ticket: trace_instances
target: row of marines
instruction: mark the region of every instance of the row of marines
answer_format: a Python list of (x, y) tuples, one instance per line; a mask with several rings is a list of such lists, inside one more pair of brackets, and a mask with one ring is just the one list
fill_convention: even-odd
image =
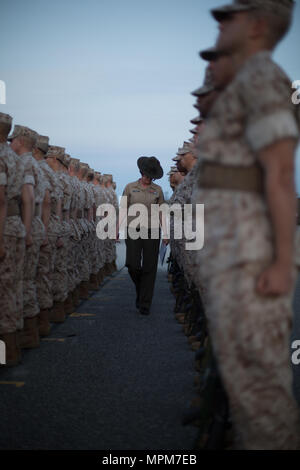
[(196, 354), (196, 383), (198, 395), (183, 419), (184, 424), (192, 423), (201, 428), (198, 443), (199, 448), (217, 448), (226, 446), (226, 431), (231, 428), (234, 448), (253, 449), (299, 449), (299, 411), (292, 389), (290, 337), (292, 324), (292, 301), (299, 255), (299, 238), (296, 233), (296, 202), (294, 182), (295, 149), (299, 140), (300, 118), (299, 108), (291, 100), (292, 82), (272, 58), (272, 52), (290, 28), (294, 3), (290, 0), (234, 0), (232, 4), (212, 10), (212, 14), (219, 24), (219, 35), (215, 46), (199, 53), (208, 64), (204, 84), (192, 93), (197, 99), (195, 106), (201, 114), (191, 122), (197, 126), (192, 130), (193, 138), (183, 144), (174, 160), (176, 164), (169, 173), (171, 186), (174, 190), (169, 204), (180, 204), (184, 210), (184, 204), (205, 204), (205, 247), (198, 252), (185, 250), (186, 239), (175, 240), (171, 222), (170, 241), (171, 251), (169, 276), (176, 299), (175, 314)]
[(112, 175), (102, 175), (78, 159), (69, 156), (63, 147), (49, 145), (49, 137), (40, 135), (28, 127), (15, 125), (11, 136), (12, 117), (0, 112), (0, 339), (6, 344), (6, 365), (11, 366), (16, 365), (21, 361), (21, 349), (39, 347), (40, 338), (50, 334), (51, 322), (58, 323), (63, 322), (79, 303), (81, 299), (88, 299), (89, 290), (97, 290), (104, 278), (116, 271), (116, 248), (114, 240), (100, 240), (96, 234), (96, 224), (101, 217), (97, 217), (97, 207), (102, 204), (109, 203), (119, 208)]

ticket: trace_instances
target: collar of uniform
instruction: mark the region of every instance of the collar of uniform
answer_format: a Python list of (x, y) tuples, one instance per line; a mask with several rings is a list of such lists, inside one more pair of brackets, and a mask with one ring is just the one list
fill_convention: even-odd
[(135, 182), (135, 187), (137, 187), (142, 190), (146, 190), (151, 188), (151, 189), (155, 190), (156, 188), (156, 187), (152, 181), (149, 187), (143, 187), (140, 182), (140, 179)]

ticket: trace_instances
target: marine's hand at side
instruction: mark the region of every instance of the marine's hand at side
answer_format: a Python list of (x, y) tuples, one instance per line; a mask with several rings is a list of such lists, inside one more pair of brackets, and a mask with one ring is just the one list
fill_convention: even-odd
[(257, 291), (260, 295), (265, 296), (278, 296), (285, 295), (290, 293), (293, 287), (293, 277), (292, 268), (290, 264), (283, 264), (278, 262), (274, 262), (274, 263), (264, 270), (260, 276), (257, 282)]

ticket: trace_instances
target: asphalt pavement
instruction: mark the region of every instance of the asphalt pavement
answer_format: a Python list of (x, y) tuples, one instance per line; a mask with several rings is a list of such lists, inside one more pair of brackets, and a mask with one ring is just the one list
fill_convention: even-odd
[(151, 316), (143, 317), (135, 310), (135, 297), (133, 285), (127, 273), (126, 267), (105, 282), (100, 290), (92, 294), (63, 324), (53, 325), (50, 336), (42, 340), (39, 348), (26, 351), (23, 356), (22, 364), (14, 368), (0, 370), (0, 449), (103, 450), (192, 450), (198, 429), (181, 425), (182, 413), (194, 396), (193, 385), (193, 355), (179, 325), (175, 322), (173, 312), (174, 298), (170, 292), (165, 269), (159, 269)]
[[(174, 298), (170, 292), (165, 266), (159, 268), (152, 310), (150, 317), (143, 317), (136, 311), (134, 288), (124, 265), (124, 242), (118, 246), (118, 273), (107, 279), (99, 291), (93, 293), (63, 324), (53, 325), (50, 336), (42, 340), (39, 349), (25, 351), (22, 364), (14, 368), (0, 370), (0, 449), (101, 450), (192, 450), (197, 436), (197, 428), (181, 426), (182, 414), (193, 398), (194, 358), (180, 327), (175, 321), (173, 312)], [(300, 281), (299, 277), (294, 302), (295, 319), (292, 340), (300, 339)], [(300, 406), (300, 365), (293, 366), (295, 394)]]

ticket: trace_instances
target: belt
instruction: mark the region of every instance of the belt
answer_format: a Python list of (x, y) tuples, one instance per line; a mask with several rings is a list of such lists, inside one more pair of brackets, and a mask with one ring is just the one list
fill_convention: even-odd
[(207, 162), (203, 162), (200, 166), (200, 174), (198, 178), (198, 184), (200, 188), (207, 189), (218, 189), (254, 192), (262, 194), (264, 191), (264, 178), (262, 168), (257, 165), (246, 167), (221, 165), (221, 164)]
[(20, 204), (19, 200), (15, 199), (13, 199), (8, 201), (7, 210), (7, 217), (20, 216), (21, 212), (20, 208)]
[(35, 204), (35, 211), (34, 216), (36, 217), (40, 217), (41, 215), (42, 209), (41, 204)]

